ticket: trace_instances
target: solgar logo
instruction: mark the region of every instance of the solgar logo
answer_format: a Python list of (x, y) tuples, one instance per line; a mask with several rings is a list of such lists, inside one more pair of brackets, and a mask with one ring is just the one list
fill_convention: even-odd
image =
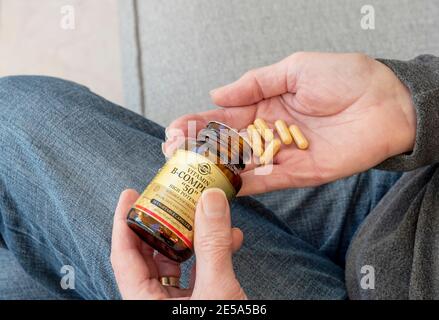
[(207, 163), (202, 163), (198, 164), (198, 172), (203, 175), (206, 175), (211, 173), (211, 166)]

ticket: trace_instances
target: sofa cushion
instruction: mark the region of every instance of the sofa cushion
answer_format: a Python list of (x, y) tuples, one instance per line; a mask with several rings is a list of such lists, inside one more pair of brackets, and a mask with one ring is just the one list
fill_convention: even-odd
[(357, 51), (380, 57), (407, 59), (423, 53), (439, 55), (439, 3), (435, 0), (416, 1), (406, 0), (367, 1), (375, 8), (375, 30), (362, 30), (360, 23), (362, 17), (361, 8), (366, 3), (362, 0), (273, 0), (269, 1), (241, 0), (199, 0), (195, 1), (173, 0), (162, 1), (148, 0), (120, 1), (121, 11), (125, 93), (127, 106), (153, 120), (165, 125), (180, 115), (213, 107), (208, 94), (211, 89), (234, 80), (247, 70), (272, 63), (296, 51), (321, 51), (348, 52)]

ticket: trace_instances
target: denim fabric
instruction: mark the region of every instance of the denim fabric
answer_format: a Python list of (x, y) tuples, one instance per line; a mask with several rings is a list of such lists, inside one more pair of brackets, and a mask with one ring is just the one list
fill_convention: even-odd
[(46, 300), (53, 299), (59, 299), (59, 297), (48, 290), (42, 285), (29, 276), (22, 268), (13, 255), (11, 251), (0, 247), (0, 266), (1, 270), (0, 275), (0, 300), (6, 299), (10, 299), (14, 300), (19, 299), (42, 299)]
[[(120, 298), (109, 261), (113, 213), (120, 193), (125, 187), (142, 191), (165, 161), (161, 151), (161, 144), (164, 138), (163, 128), (90, 92), (87, 88), (64, 80), (45, 77), (8, 77), (0, 79), (0, 233), (9, 251), (17, 260), (0, 259), (0, 269), (10, 273), (21, 272), (22, 276), (11, 282), (0, 277), (0, 292), (2, 298), (17, 298), (20, 293), (25, 298), (54, 298), (113, 299)], [(253, 197), (238, 198), (232, 205), (233, 224), (241, 228), (246, 236), (243, 247), (233, 258), (238, 278), (250, 298), (285, 299), (346, 299), (344, 276), (344, 255), (354, 232), (365, 217), (397, 180), (401, 174), (377, 171), (370, 171), (365, 173), (316, 188), (288, 190)], [(76, 278), (75, 290), (63, 290), (60, 285), (62, 265), (74, 266)], [(35, 292), (20, 292), (20, 278), (31, 279), (44, 288), (39, 297)], [(186, 283), (190, 260), (184, 267)], [(18, 271), (17, 262), (24, 271)]]

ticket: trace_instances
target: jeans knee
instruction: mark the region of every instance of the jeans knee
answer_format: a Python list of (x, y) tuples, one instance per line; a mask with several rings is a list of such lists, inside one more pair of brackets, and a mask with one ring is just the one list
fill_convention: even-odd
[(28, 131), (34, 127), (39, 126), (38, 130), (43, 130), (45, 122), (50, 120), (56, 115), (61, 117), (71, 111), (79, 103), (75, 103), (75, 98), (85, 92), (90, 93), (87, 88), (69, 81), (51, 77), (43, 76), (9, 76), (0, 78), (0, 121), (1, 125), (0, 128), (22, 130)]
[(28, 112), (30, 108), (38, 108), (46, 102), (59, 98), (78, 91), (89, 91), (86, 87), (80, 85), (73, 82), (57, 78), (45, 76), (7, 76), (0, 78), (0, 111), (2, 111), (6, 108), (27, 108)]

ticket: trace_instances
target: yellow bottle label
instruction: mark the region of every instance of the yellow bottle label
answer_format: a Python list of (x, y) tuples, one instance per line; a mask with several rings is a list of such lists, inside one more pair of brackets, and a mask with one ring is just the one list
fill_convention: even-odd
[(134, 205), (135, 208), (152, 217), (160, 222), (172, 231), (190, 248), (192, 248), (195, 210), (197, 202), (203, 191), (209, 188), (219, 188), (223, 190), (230, 201), (237, 194), (229, 180), (219, 168), (211, 161), (203, 156), (191, 151), (181, 150), (177, 150), (173, 157), (162, 167), (158, 173), (139, 198)]

